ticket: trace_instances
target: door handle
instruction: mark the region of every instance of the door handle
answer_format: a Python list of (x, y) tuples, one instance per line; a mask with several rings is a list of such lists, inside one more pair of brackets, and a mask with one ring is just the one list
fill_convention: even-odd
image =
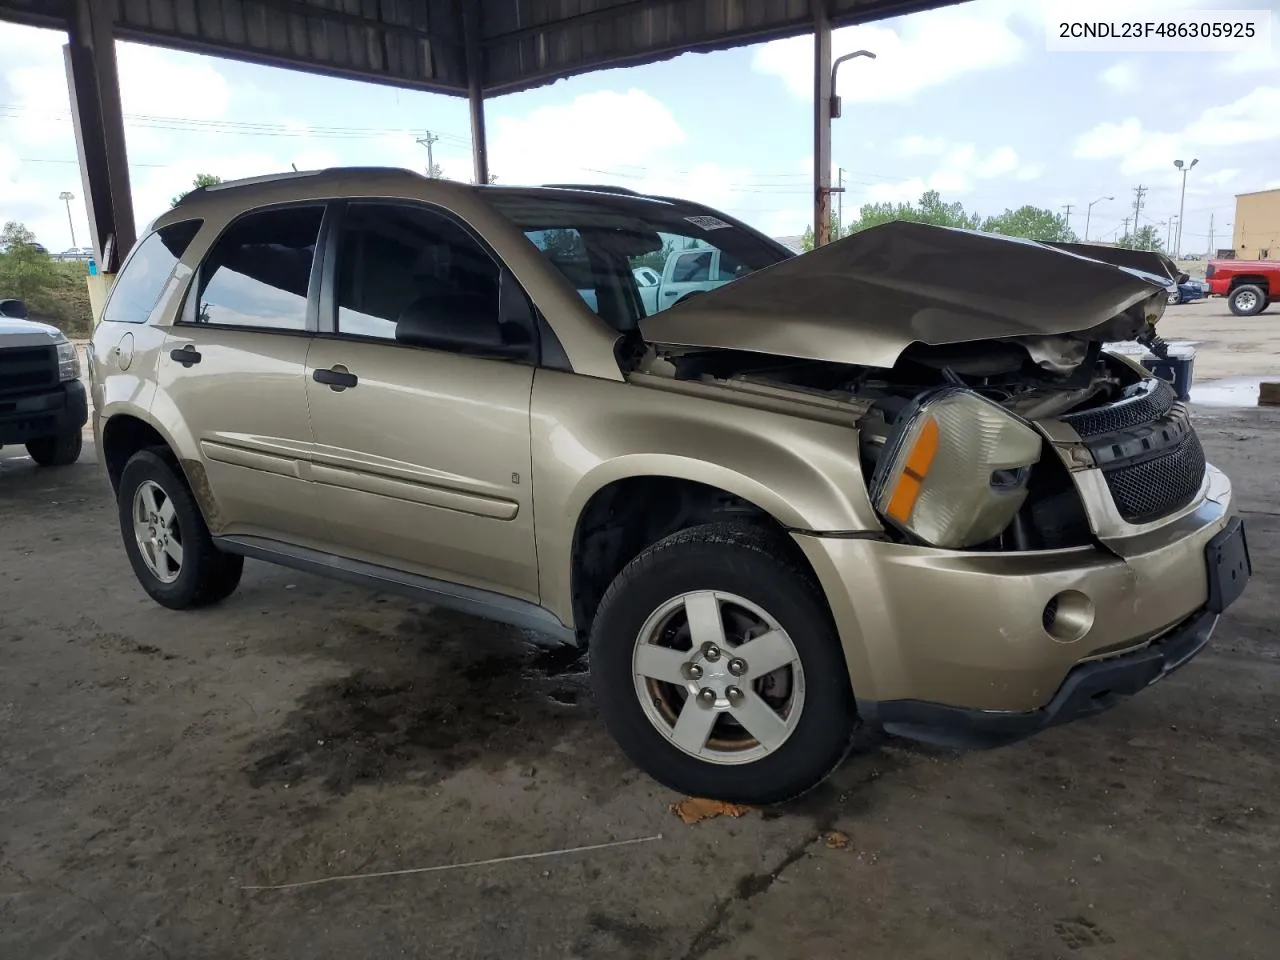
[(313, 379), (317, 382), (325, 384), (337, 393), (349, 387), (355, 387), (358, 383), (358, 376), (349, 372), (344, 366), (337, 365), (328, 369), (317, 369), (313, 371)]
[(170, 355), (171, 359), (181, 364), (185, 369), (202, 361), (202, 354), (197, 351), (193, 345), (189, 344), (184, 347), (171, 350)]

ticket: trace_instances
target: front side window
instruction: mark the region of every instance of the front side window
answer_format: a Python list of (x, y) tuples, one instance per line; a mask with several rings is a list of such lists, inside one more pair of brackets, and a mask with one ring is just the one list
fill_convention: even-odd
[(217, 241), (201, 266), (197, 306), (191, 322), (274, 330), (303, 331), (307, 326), (308, 292), (316, 245), (324, 210), (322, 205), (271, 209), (249, 214), (235, 221)]
[(477, 324), (496, 324), (499, 317), (499, 269), (493, 259), (461, 225), (445, 215), (423, 207), (392, 203), (352, 202), (347, 206), (340, 235), (337, 271), (337, 333), (344, 335), (396, 340), (397, 326), (404, 317), (419, 318), (447, 309), (452, 316), (474, 316)]
[(711, 252), (683, 254), (677, 259), (671, 272), (672, 279), (676, 282), (698, 282), (710, 280), (712, 253)]
[(115, 281), (102, 317), (104, 322), (145, 323), (154, 309), (173, 270), (201, 226), (202, 220), (194, 219), (171, 224), (152, 233), (143, 240)]

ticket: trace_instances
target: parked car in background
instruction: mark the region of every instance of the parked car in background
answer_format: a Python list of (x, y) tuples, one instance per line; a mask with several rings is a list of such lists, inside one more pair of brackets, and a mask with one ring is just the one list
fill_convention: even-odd
[(714, 247), (704, 247), (675, 251), (669, 254), (660, 275), (650, 268), (639, 268), (647, 271), (646, 282), (637, 277), (641, 297), (647, 316), (651, 316), (693, 295), (717, 288), (748, 272), (743, 264), (730, 253)]
[(1191, 302), (1206, 298), (1209, 294), (1209, 288), (1207, 283), (1184, 275), (1176, 282), (1166, 286), (1168, 305), (1175, 305)]
[(77, 248), (69, 248), (55, 255), (56, 259), (67, 261), (72, 261), (89, 260), (94, 258), (94, 252), (92, 248), (88, 247), (79, 247)]
[(1280, 297), (1280, 261), (1255, 261), (1216, 259), (1209, 262), (1206, 269), (1206, 279), (1213, 296), (1226, 296), (1231, 313), (1241, 316), (1251, 316), (1261, 313), (1272, 302)]
[(88, 418), (86, 391), (80, 379), (80, 364), (77, 349), (57, 328), (29, 320), (25, 302), (15, 299), (0, 300), (0, 445), (23, 444), (34, 461), (41, 466), (67, 465), (76, 461), (81, 453), (82, 429)]

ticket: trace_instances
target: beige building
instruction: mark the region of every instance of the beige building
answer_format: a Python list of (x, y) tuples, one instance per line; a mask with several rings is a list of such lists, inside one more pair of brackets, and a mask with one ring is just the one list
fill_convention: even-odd
[(1280, 260), (1280, 188), (1236, 195), (1236, 211), (1233, 226), (1233, 245), (1237, 259), (1252, 260)]

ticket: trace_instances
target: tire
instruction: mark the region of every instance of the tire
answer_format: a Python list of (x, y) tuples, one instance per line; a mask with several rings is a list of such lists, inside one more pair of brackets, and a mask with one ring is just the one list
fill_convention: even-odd
[[(801, 565), (792, 559), (793, 546), (777, 534), (741, 523), (714, 523), (680, 531), (650, 546), (624, 568), (603, 597), (590, 635), (590, 673), (596, 704), (610, 732), (633, 762), (660, 783), (685, 794), (751, 804), (770, 804), (793, 798), (818, 785), (848, 754), (857, 725), (856, 708), (841, 645), (821, 592)], [(736, 602), (748, 602), (778, 626), (790, 646), (792, 664), (753, 678), (752, 671), (733, 675), (734, 632), (756, 615)], [(713, 662), (697, 653), (701, 645), (691, 639), (687, 613), (678, 598), (695, 593), (719, 611), (727, 651)], [(713, 756), (704, 759), (675, 744), (676, 722), (690, 709), (694, 718), (710, 716), (705, 732), (686, 739)], [(639, 677), (636, 659), (640, 649), (661, 650), (661, 669), (685, 685)], [(766, 746), (733, 717), (749, 715), (757, 727), (776, 737), (779, 722), (786, 732), (777, 743)], [(714, 686), (720, 691), (713, 707), (699, 702), (692, 692)], [(790, 698), (775, 708), (764, 698), (781, 690)], [(772, 721), (761, 728), (761, 705), (772, 714)], [(701, 672), (693, 679), (685, 671), (697, 660)], [(766, 631), (776, 636), (775, 627), (760, 625), (750, 637)], [(737, 707), (730, 704), (734, 690), (724, 684), (739, 685)], [(670, 620), (662, 620), (662, 610), (676, 604)], [(657, 635), (672, 646), (649, 643)]]
[(36, 464), (43, 467), (71, 465), (80, 458), (83, 442), (81, 430), (78, 428), (72, 431), (49, 437), (44, 437), (27, 441), (25, 445), (28, 453)]
[(1243, 284), (1232, 289), (1228, 295), (1228, 306), (1232, 313), (1238, 316), (1252, 316), (1261, 313), (1267, 305), (1267, 298), (1265, 293), (1259, 286), (1251, 284)]
[[(151, 450), (142, 450), (134, 454), (125, 465), (118, 488), (118, 516), (126, 553), (140, 584), (156, 602), (171, 609), (195, 608), (223, 600), (235, 590), (241, 577), (244, 558), (219, 551), (213, 543), (206, 524), (184, 480), (164, 457)], [(157, 507), (156, 520), (142, 525), (159, 532), (171, 542), (177, 541), (180, 560), (153, 544), (145, 548), (135, 527), (135, 508), (140, 506), (146, 511), (148, 493), (152, 504)]]

